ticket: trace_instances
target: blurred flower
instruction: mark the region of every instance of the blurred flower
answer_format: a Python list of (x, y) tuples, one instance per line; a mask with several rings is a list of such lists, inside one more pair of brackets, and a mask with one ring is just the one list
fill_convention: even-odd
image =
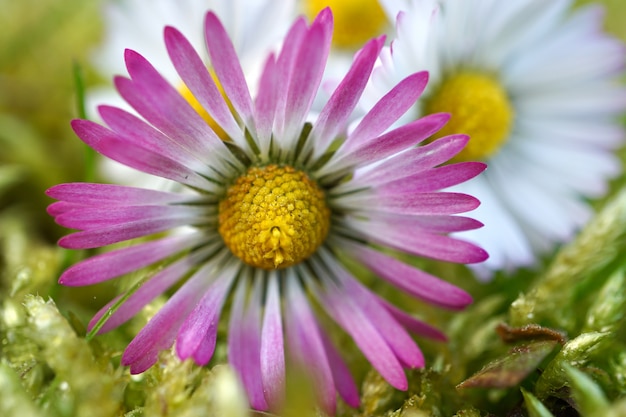
[[(94, 67), (107, 81), (114, 75), (127, 73), (122, 55), (125, 48), (141, 51), (166, 79), (180, 90), (212, 127), (219, 130), (218, 126), (191, 94), (172, 65), (163, 44), (153, 41), (162, 36), (163, 28), (168, 25), (176, 27), (188, 38), (196, 50), (202, 51), (204, 47), (202, 21), (206, 10), (213, 10), (223, 23), (234, 45), (249, 85), (256, 87), (263, 63), (269, 52), (280, 43), (295, 13), (295, 0), (283, 0), (279, 2), (270, 0), (156, 0), (147, 2), (143, 0), (124, 0), (105, 2), (104, 17), (106, 33), (102, 45), (93, 56)], [(97, 105), (110, 104), (127, 109), (131, 109), (119, 96), (111, 85), (90, 89), (87, 99), (90, 118), (98, 119)], [(103, 171), (108, 178), (130, 185), (149, 185), (149, 179), (133, 170), (114, 162), (104, 160)], [(200, 56), (207, 67), (211, 68), (209, 57), (205, 54)]]
[(89, 324), (106, 332), (127, 321), (157, 296), (174, 287), (179, 288), (126, 349), (121, 361), (137, 374), (156, 363), (158, 352), (175, 344), (179, 357), (207, 365), (214, 352), (221, 309), (232, 292), (228, 345), (229, 361), (238, 373), (254, 408), (266, 409), (280, 404), (285, 372), (284, 337), (294, 360), (313, 375), (324, 410), (334, 411), (336, 390), (352, 406), (358, 405), (357, 389), (345, 364), (316, 319), (307, 295), (312, 296), (351, 337), (376, 369), (394, 388), (408, 388), (403, 368), (423, 367), (424, 358), (407, 331), (442, 340), (444, 334), (402, 311), (369, 290), (341, 264), (339, 253), (368, 267), (387, 282), (420, 299), (445, 308), (461, 309), (472, 300), (466, 292), (400, 261), (368, 243), (412, 254), (459, 263), (483, 262), (487, 254), (475, 245), (449, 237), (447, 233), (479, 228), (479, 221), (455, 215), (475, 208), (479, 201), (468, 195), (438, 191), (472, 178), (485, 168), (481, 162), (466, 162), (436, 167), (458, 153), (469, 140), (465, 135), (449, 135), (420, 148), (414, 146), (439, 130), (450, 118), (445, 114), (433, 114), (383, 134), (418, 98), (428, 82), (426, 72), (411, 74), (388, 92), (341, 144), (337, 142), (365, 86), (384, 41), (380, 38), (367, 42), (313, 126), (305, 121), (322, 77), (331, 42), (332, 14), (326, 8), (308, 28), (303, 18), (292, 24), (279, 55), (269, 54), (257, 93), (253, 101), (233, 46), (215, 13), (206, 14), (205, 28), (208, 56), (228, 100), (223, 97), (203, 61), (186, 38), (172, 26), (165, 29), (165, 44), (173, 64), (184, 83), (228, 137), (222, 141), (176, 89), (144, 57), (129, 49), (124, 56), (130, 78), (116, 77), (115, 84), (122, 97), (147, 121), (116, 107), (100, 106), (100, 115), (108, 128), (87, 120), (72, 121), (77, 136), (100, 153), (130, 167), (183, 184), (188, 192), (177, 193), (105, 184), (77, 183), (56, 185), (47, 192), (59, 201), (50, 205), (49, 212), (61, 226), (82, 230), (61, 238), (59, 245), (72, 249), (97, 248), (180, 228), (185, 230), (92, 257), (66, 270), (58, 281), (66, 285), (83, 287), (157, 264), (141, 284), (109, 303)]
[(620, 164), (611, 151), (623, 143), (624, 134), (617, 117), (626, 109), (626, 92), (617, 79), (624, 65), (624, 45), (602, 32), (602, 11), (596, 6), (570, 10), (571, 0), (521, 0), (516, 2), (447, 0), (382, 0), (390, 8), (404, 8), (397, 18), (397, 39), (382, 52), (380, 63), (364, 96), (367, 108), (390, 86), (414, 71), (429, 70), (430, 85), (414, 109), (398, 122), (403, 123), (432, 112), (447, 111), (452, 114), (451, 122), (437, 135), (444, 135), (451, 131), (467, 133), (472, 139), (456, 160), (483, 160), (489, 167), (485, 174), (452, 190), (476, 195), (482, 203), (473, 214), (487, 226), (463, 235), (484, 247), (490, 254), (489, 260), (474, 269), (480, 276), (487, 277), (496, 269), (510, 270), (535, 264), (537, 256), (551, 249), (556, 243), (568, 241), (579, 227), (589, 219), (592, 210), (583, 198), (599, 197), (606, 193), (606, 180), (620, 172)]

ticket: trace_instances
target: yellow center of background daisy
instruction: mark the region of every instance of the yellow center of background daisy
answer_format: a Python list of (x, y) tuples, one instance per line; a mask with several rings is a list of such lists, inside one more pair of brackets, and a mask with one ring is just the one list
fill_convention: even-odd
[(451, 120), (436, 134), (435, 138), (441, 137), (452, 134), (463, 133), (470, 135), (470, 140), (466, 147), (455, 157), (453, 161), (485, 160), (494, 154), (505, 142), (511, 131), (514, 113), (513, 108), (507, 95), (501, 84), (494, 78), (485, 74), (470, 72), (463, 72), (448, 78), (436, 89), (435, 93), (426, 100), (424, 110), (426, 114), (441, 112), (451, 113)]
[(252, 167), (228, 189), (226, 196), (219, 206), (219, 232), (228, 248), (239, 258), (248, 265), (267, 270), (290, 267), (310, 257), (323, 242), (327, 235), (330, 223), (330, 211), (326, 205), (324, 192), (303, 172), (288, 166), (269, 165), (264, 167)]
[(337, 48), (354, 49), (362, 46), (366, 41), (383, 33), (388, 25), (388, 20), (384, 11), (377, 0), (306, 0), (306, 14), (312, 20), (320, 11), (326, 7), (330, 7), (333, 13), (334, 21), (333, 43)]
[[(216, 134), (223, 140), (230, 140), (225, 132), (217, 123), (200, 103), (186, 85), (182, 84), (178, 90), (183, 97), (193, 108), (207, 123)], [(222, 86), (213, 70), (208, 69), (222, 96), (225, 100), (232, 113), (233, 108), (224, 91)]]

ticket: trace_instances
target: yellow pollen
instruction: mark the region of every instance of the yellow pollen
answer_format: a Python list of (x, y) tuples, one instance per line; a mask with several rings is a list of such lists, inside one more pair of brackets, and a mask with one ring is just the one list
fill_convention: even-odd
[[(230, 140), (225, 132), (211, 116), (207, 111), (200, 103), (186, 85), (182, 84), (179, 88), (179, 91), (183, 97), (193, 108), (207, 123), (216, 134), (223, 140)], [(213, 70), (209, 70), (212, 77), (230, 109), (233, 111), (232, 105), (226, 96), (222, 86)]]
[(514, 110), (506, 93), (501, 84), (494, 77), (474, 72), (462, 72), (446, 79), (433, 95), (426, 100), (425, 113), (447, 112), (451, 114), (451, 120), (436, 134), (435, 138), (451, 134), (464, 133), (470, 135), (470, 140), (464, 149), (455, 157), (454, 161), (484, 160), (496, 153), (505, 142), (511, 131), (514, 114)]
[(334, 20), (334, 25), (333, 42), (336, 47), (348, 49), (355, 49), (363, 45), (366, 41), (383, 33), (389, 23), (386, 14), (377, 0), (306, 0), (306, 14), (311, 20), (323, 9), (328, 6), (332, 9)]
[(324, 241), (328, 233), (330, 222), (330, 211), (326, 206), (324, 192), (303, 172), (288, 166), (269, 165), (264, 167), (252, 167), (229, 188), (225, 197), (219, 204), (219, 232), (228, 248), (239, 258), (248, 265), (268, 270), (288, 267), (297, 264), (311, 256)]

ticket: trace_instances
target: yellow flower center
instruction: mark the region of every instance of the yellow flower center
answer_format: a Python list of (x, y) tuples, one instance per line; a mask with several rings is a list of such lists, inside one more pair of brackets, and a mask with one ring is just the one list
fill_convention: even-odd
[[(226, 133), (211, 116), (207, 111), (200, 103), (186, 85), (184, 83), (179, 87), (179, 91), (184, 98), (207, 123), (216, 134), (223, 140), (229, 140), (228, 136)], [(213, 70), (209, 70), (212, 77), (230, 109), (233, 111), (232, 105), (226, 96), (222, 86)]]
[(330, 223), (330, 211), (326, 205), (324, 192), (303, 172), (288, 166), (269, 165), (264, 167), (252, 167), (227, 190), (226, 197), (219, 204), (219, 232), (228, 248), (239, 258), (248, 265), (268, 270), (292, 266), (310, 257), (323, 242), (327, 235)]
[(328, 6), (332, 9), (334, 20), (333, 44), (338, 48), (355, 49), (363, 44), (370, 39), (383, 33), (388, 25), (388, 20), (384, 11), (377, 0), (306, 0), (306, 13), (311, 20), (323, 9)]
[(457, 133), (464, 133), (470, 135), (470, 140), (465, 148), (454, 159), (455, 161), (484, 160), (495, 154), (505, 142), (511, 131), (514, 114), (514, 110), (506, 93), (501, 84), (494, 77), (474, 72), (462, 72), (446, 79), (433, 95), (425, 101), (425, 113), (447, 112), (451, 114), (451, 120), (437, 134), (435, 138)]

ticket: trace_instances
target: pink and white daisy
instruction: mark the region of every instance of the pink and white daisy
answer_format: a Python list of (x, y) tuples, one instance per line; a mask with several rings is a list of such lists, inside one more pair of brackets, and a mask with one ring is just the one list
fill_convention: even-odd
[(540, 256), (554, 249), (555, 245), (569, 240), (593, 213), (586, 198), (597, 198), (607, 193), (607, 180), (620, 172), (621, 167), (613, 151), (623, 143), (624, 133), (619, 118), (626, 108), (626, 91), (619, 81), (625, 62), (624, 44), (602, 32), (602, 8), (595, 6), (573, 9), (571, 0), (522, 0), (512, 1), (474, 0), (380, 0), (397, 15), (397, 38), (381, 53), (381, 60), (364, 95), (367, 109), (391, 86), (413, 72), (427, 70), (430, 76), (429, 86), (412, 111), (398, 122), (407, 123), (426, 114), (444, 109), (452, 114), (451, 121), (440, 134), (446, 134), (446, 129), (467, 133), (471, 138), (469, 144), (455, 160), (482, 160), (490, 166), (484, 174), (451, 190), (475, 195), (483, 204), (472, 214), (486, 226), (462, 235), (484, 248), (491, 254), (488, 261), (473, 268), (480, 276), (487, 278), (496, 270), (513, 270), (521, 266), (535, 266)]
[[(108, 303), (89, 324), (104, 333), (124, 323), (159, 295), (175, 287), (176, 291), (126, 348), (121, 362), (137, 374), (156, 364), (158, 352), (174, 345), (179, 357), (207, 365), (214, 352), (220, 315), (227, 299), (232, 299), (228, 339), (228, 360), (239, 375), (254, 408), (263, 410), (280, 406), (284, 385), (286, 357), (305, 368), (314, 378), (323, 410), (334, 412), (337, 392), (351, 406), (359, 405), (358, 390), (342, 358), (315, 315), (312, 299), (348, 333), (377, 371), (396, 389), (408, 388), (404, 369), (424, 366), (424, 357), (409, 332), (444, 341), (443, 333), (401, 310), (366, 288), (340, 260), (338, 254), (365, 265), (381, 278), (406, 293), (443, 308), (460, 309), (472, 301), (467, 292), (392, 257), (391, 250), (458, 263), (481, 262), (487, 257), (482, 249), (446, 234), (480, 227), (480, 222), (456, 214), (476, 208), (479, 201), (468, 195), (439, 191), (473, 177), (485, 169), (482, 163), (468, 162), (439, 166), (459, 152), (469, 139), (463, 135), (449, 135), (420, 148), (414, 146), (440, 129), (450, 117), (446, 114), (433, 114), (383, 134), (417, 99), (427, 84), (427, 73), (411, 74), (388, 92), (349, 135), (344, 136), (345, 126), (360, 97), (383, 44), (383, 38), (370, 40), (359, 53), (350, 69), (313, 125), (304, 121), (318, 89), (330, 46), (333, 15), (325, 8), (310, 26), (299, 18), (290, 29), (279, 54), (267, 57), (256, 97), (252, 98), (233, 46), (215, 13), (207, 13), (204, 26), (208, 54), (231, 106), (225, 100), (196, 50), (178, 30), (168, 26), (163, 34), (170, 59), (183, 81), (229, 137), (222, 141), (175, 88), (165, 80), (143, 56), (129, 49), (124, 57), (130, 78), (115, 77), (116, 89), (140, 116), (112, 106), (100, 106), (100, 115), (106, 126), (87, 120), (73, 120), (72, 127), (82, 140), (105, 156), (149, 174), (181, 183), (188, 191), (179, 193), (105, 184), (83, 183), (60, 184), (47, 191), (56, 200), (48, 209), (60, 225), (80, 230), (60, 239), (60, 246), (72, 249), (98, 248), (128, 241), (134, 242), (75, 264), (63, 273), (59, 283), (71, 286), (91, 285), (146, 268), (142, 283)], [(185, 232), (162, 234), (183, 228)]]

